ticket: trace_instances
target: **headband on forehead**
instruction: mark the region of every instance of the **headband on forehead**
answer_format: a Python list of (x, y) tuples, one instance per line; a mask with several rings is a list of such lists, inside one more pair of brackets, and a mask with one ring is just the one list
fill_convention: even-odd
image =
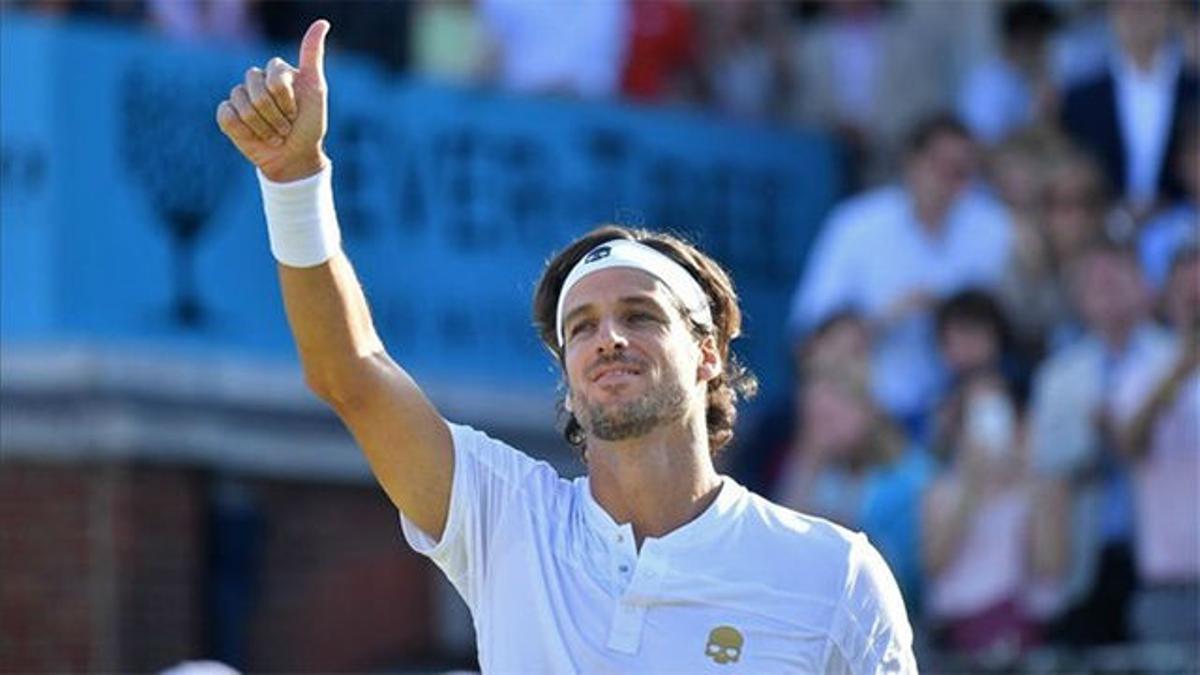
[(666, 285), (681, 302), (694, 320), (706, 325), (712, 325), (712, 318), (708, 298), (695, 278), (682, 266), (664, 254), (650, 247), (635, 241), (624, 239), (614, 239), (597, 246), (587, 253), (575, 266), (568, 275), (561, 288), (558, 299), (556, 315), (556, 333), (560, 349), (565, 344), (563, 308), (567, 294), (580, 280), (597, 271), (612, 268), (628, 268), (641, 270), (653, 276)]

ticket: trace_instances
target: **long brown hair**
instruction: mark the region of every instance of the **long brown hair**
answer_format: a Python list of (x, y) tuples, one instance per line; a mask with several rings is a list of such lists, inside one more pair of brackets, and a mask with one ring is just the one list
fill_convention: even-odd
[[(563, 353), (557, 342), (556, 327), (557, 302), (563, 282), (579, 260), (588, 252), (602, 243), (618, 239), (632, 240), (653, 248), (680, 264), (695, 278), (709, 299), (714, 325), (707, 326), (687, 318), (693, 336), (698, 340), (711, 334), (714, 338), (723, 364), (722, 373), (708, 382), (706, 421), (710, 453), (714, 455), (732, 439), (738, 397), (747, 398), (757, 392), (757, 379), (739, 361), (730, 349), (731, 342), (741, 334), (741, 312), (731, 279), (718, 263), (681, 238), (669, 234), (613, 225), (603, 225), (580, 237), (552, 258), (547, 264), (534, 295), (533, 318), (541, 340), (559, 364), (563, 365)], [(562, 432), (568, 443), (582, 450), (586, 441), (585, 432), (575, 416), (560, 406), (560, 411), (565, 419)]]

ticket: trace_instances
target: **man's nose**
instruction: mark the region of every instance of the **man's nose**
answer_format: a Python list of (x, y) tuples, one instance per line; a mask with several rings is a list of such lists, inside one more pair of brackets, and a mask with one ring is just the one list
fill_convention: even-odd
[(618, 321), (610, 318), (602, 320), (599, 325), (598, 334), (598, 342), (597, 349), (601, 352), (607, 351), (624, 350), (628, 345), (628, 339)]

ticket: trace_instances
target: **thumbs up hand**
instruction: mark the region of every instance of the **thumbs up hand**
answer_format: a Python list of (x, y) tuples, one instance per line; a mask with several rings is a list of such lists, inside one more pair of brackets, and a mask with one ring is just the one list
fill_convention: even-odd
[(219, 104), (216, 111), (217, 123), (242, 154), (270, 179), (277, 182), (293, 181), (318, 173), (328, 162), (321, 145), (327, 129), (327, 89), (324, 71), (324, 42), (331, 25), (324, 19), (313, 22), (301, 41), (298, 70), (277, 57), (270, 60), (264, 70), (254, 66), (246, 72), (245, 81), (232, 89), (228, 98)]

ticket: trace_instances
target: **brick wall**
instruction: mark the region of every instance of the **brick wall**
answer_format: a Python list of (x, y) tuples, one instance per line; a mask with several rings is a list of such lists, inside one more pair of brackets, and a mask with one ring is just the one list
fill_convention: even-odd
[(197, 582), (203, 574), (203, 532), (197, 527), (203, 506), (197, 477), (185, 471), (136, 466), (47, 464), (6, 462), (0, 472), (0, 654), (0, 668), (9, 671), (46, 671), (149, 670), (201, 651), (201, 589)]
[(261, 592), (252, 614), (247, 668), (254, 670), (319, 671), (341, 672), (381, 668), (425, 658), (433, 649), (432, 566), (401, 542), (397, 512), (379, 488), (332, 486), (277, 482), (260, 484), (256, 492), (266, 525)]
[(6, 462), (0, 470), (0, 669), (7, 671), (79, 671), (96, 664), (96, 626), (91, 598), (98, 593), (93, 575), (94, 559), (89, 542), (89, 503), (93, 493), (84, 471), (14, 465)]
[[(177, 467), (128, 464), (42, 463), (7, 459), (0, 467), (0, 672), (144, 672), (158, 670), (182, 660), (208, 657), (213, 633), (209, 556), (212, 539), (211, 474)], [(433, 651), (432, 567), (400, 542), (395, 511), (375, 486), (332, 486), (309, 482), (245, 481), (262, 524), (256, 574), (244, 628), (246, 670), (347, 671), (384, 668), (425, 660)]]

